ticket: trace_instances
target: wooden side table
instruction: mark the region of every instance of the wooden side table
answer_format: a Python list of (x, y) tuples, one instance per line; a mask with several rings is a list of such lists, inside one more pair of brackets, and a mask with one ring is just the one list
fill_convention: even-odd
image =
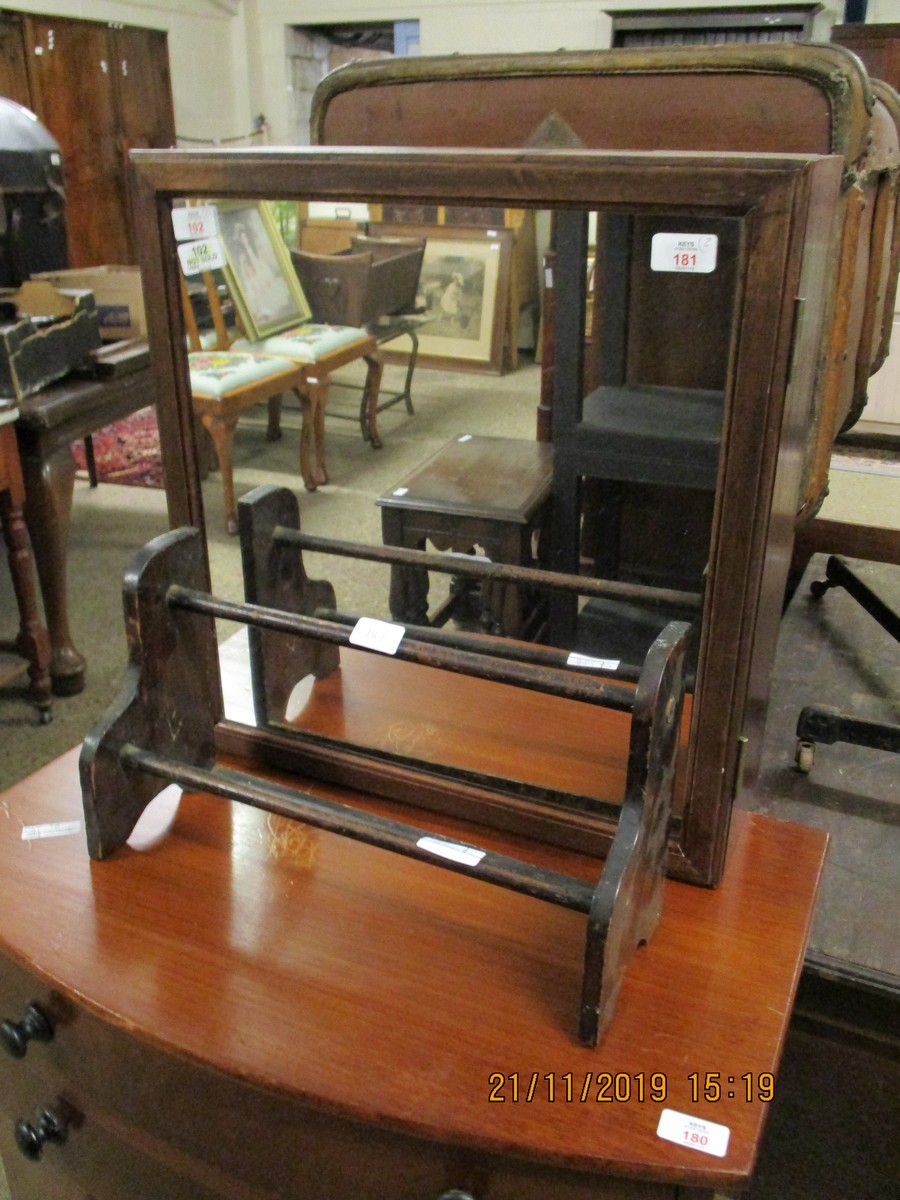
[[(692, 1200), (747, 1186), (758, 1153), (807, 936), (826, 839), (818, 830), (737, 812), (722, 885), (712, 890), (669, 881), (660, 926), (630, 967), (612, 1024), (601, 1046), (591, 1051), (575, 1042), (573, 1013), (585, 925), (581, 915), (242, 805), (199, 794), (159, 798), (126, 849), (106, 862), (90, 862), (84, 846), (75, 752), (4, 794), (0, 839), (0, 1007), (4, 1039), (27, 1051), (22, 1058), (0, 1053), (0, 1150), (14, 1200), (160, 1200), (269, 1200), (278, 1195), (322, 1200), (435, 1200), (464, 1192), (478, 1200)], [(710, 1154), (688, 1136), (674, 1143), (658, 1133), (663, 1110), (728, 1129), (725, 1153)], [(567, 871), (594, 869), (583, 856), (496, 834), (491, 845)], [(36, 1145), (48, 1112), (68, 1123), (65, 1143)], [(27, 1038), (35, 1004), (48, 1019), (52, 1039)], [(434, 817), (442, 835), (471, 837), (458, 822)], [(23, 830), (50, 824), (61, 836), (23, 839)], [(22, 1139), (41, 1159), (27, 1162), (17, 1145), (16, 1128)], [(368, 796), (365, 800), (389, 816), (392, 806)]]
[[(438, 550), (464, 552), (480, 547), (491, 561), (524, 566), (534, 565), (534, 545), (551, 496), (553, 451), (549, 444), (515, 439), (462, 435), (453, 439), (376, 503), (382, 508), (383, 543), (421, 550), (429, 540)], [(442, 624), (450, 614), (446, 609), (428, 619), (428, 572), (418, 568), (394, 566), (391, 573), (390, 608), (393, 619), (412, 624)], [(491, 632), (521, 637), (528, 621), (528, 605), (515, 586), (487, 586), (483, 594), (483, 622)]]
[[(49, 637), (40, 619), (37, 602), (34, 565), (31, 546), (23, 515), (25, 492), (14, 427), (17, 411), (13, 406), (0, 411), (0, 517), (21, 622), (18, 637), (9, 643), (0, 643), (0, 650), (13, 651), (28, 662), (31, 695), (43, 724), (51, 721), (50, 648)], [(19, 673), (18, 663), (6, 664), (0, 654), (0, 677), (7, 678)]]

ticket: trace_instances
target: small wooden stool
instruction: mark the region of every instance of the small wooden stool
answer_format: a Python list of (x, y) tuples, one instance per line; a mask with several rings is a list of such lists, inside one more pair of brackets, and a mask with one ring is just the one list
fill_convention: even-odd
[[(465, 435), (455, 438), (376, 502), (381, 508), (384, 544), (421, 550), (428, 539), (440, 551), (470, 552), (476, 545), (493, 561), (525, 566), (534, 565), (533, 541), (545, 515), (552, 488), (552, 448), (549, 444), (523, 440)], [(455, 597), (429, 620), (427, 570), (394, 565), (391, 572), (390, 608), (393, 619), (410, 624), (442, 624), (450, 617)], [(486, 585), (482, 597), (482, 622), (490, 632), (516, 637), (525, 635), (530, 610), (516, 586)]]

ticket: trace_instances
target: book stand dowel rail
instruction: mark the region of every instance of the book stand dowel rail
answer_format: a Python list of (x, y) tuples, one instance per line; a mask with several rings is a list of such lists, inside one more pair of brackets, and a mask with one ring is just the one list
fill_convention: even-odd
[[(308, 579), (301, 554), (303, 550), (446, 574), (485, 585), (561, 591), (588, 597), (599, 597), (700, 613), (703, 597), (696, 593), (560, 573), (464, 555), (436, 553), (406, 547), (361, 543), (301, 532), (298, 500), (290, 489), (263, 484), (239, 499), (238, 513), (245, 596), (252, 603), (354, 625), (360, 616), (337, 612), (334, 591), (328, 582)], [(264, 724), (283, 713), (296, 682), (309, 673), (321, 679), (337, 666), (336, 658), (320, 645), (318, 652), (325, 660), (312, 663), (310, 648), (270, 630), (249, 628), (253, 701), (257, 721)], [(406, 622), (418, 641), (478, 653), (490, 645), (490, 656), (545, 667), (579, 671), (578, 658), (583, 669), (596, 672), (597, 662), (561, 649), (504, 638), (470, 634)], [(616, 679), (636, 682), (640, 672), (622, 662), (615, 669)]]
[(463, 874), (588, 915), (578, 1030), (579, 1041), (594, 1046), (611, 1018), (624, 971), (636, 945), (648, 940), (660, 916), (675, 756), (682, 708), (686, 626), (670, 625), (653, 646), (634, 690), (561, 671), (402, 638), (396, 658), (631, 710), (632, 717), (625, 798), (608, 857), (596, 885), (393, 820), (215, 763), (214, 729), (222, 709), (214, 619), (219, 616), (332, 647), (349, 646), (351, 632), (342, 624), (252, 604), (223, 601), (196, 587), (204, 562), (201, 530), (181, 528), (155, 539), (139, 553), (126, 575), (123, 590), (130, 663), (117, 701), (84, 743), (80, 764), (88, 850), (93, 858), (103, 859), (124, 845), (142, 811), (165, 782), (208, 792)]

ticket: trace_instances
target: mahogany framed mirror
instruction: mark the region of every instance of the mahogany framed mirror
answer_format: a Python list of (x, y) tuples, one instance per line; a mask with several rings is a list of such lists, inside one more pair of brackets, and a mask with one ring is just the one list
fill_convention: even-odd
[[(558, 306), (555, 405), (581, 402), (584, 321), (584, 244), (588, 213), (601, 214), (614, 255), (618, 219), (641, 220), (667, 236), (725, 231), (719, 267), (730, 313), (719, 430), (699, 596), (695, 676), (678, 769), (677, 804), (670, 831), (669, 871), (674, 877), (713, 886), (722, 872), (730, 812), (744, 766), (757, 755), (811, 424), (815, 423), (815, 384), (823, 330), (829, 318), (842, 163), (834, 156), (623, 153), (548, 151), (355, 150), (274, 148), (252, 151), (137, 151), (132, 156), (143, 277), (171, 525), (205, 527), (197, 432), (189, 389), (178, 259), (171, 217), (172, 206), (195, 197), (484, 206), (549, 211), (571, 235), (572, 273), (567, 275), (562, 249), (558, 281), (570, 302)], [(615, 827), (617, 795), (592, 796), (582, 815), (579, 798), (518, 775), (507, 765), (497, 778), (466, 763), (339, 738), (321, 738), (279, 712), (266, 719), (221, 721), (218, 746), (263, 768), (285, 768), (429, 807), (459, 809), (535, 836), (603, 852)], [(304, 502), (299, 477), (284, 481), (299, 494), (302, 521)], [(565, 508), (555, 482), (557, 509)]]

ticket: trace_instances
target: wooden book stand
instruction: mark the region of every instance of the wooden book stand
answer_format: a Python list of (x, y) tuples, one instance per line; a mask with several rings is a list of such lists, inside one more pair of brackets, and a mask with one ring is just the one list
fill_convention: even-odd
[(485, 636), (465, 650), (427, 640), (417, 628), (404, 632), (394, 659), (474, 676), (506, 694), (521, 687), (631, 713), (625, 796), (609, 854), (594, 885), (473, 844), (452, 841), (421, 826), (393, 820), (215, 763), (214, 734), (222, 709), (214, 618), (237, 619), (250, 627), (256, 688), (264, 703), (272, 704), (272, 662), (279, 662), (279, 688), (306, 675), (326, 676), (339, 668), (340, 648), (360, 644), (342, 619), (312, 614), (334, 608), (333, 589), (307, 580), (299, 550), (281, 530), (298, 532), (295, 498), (285, 489), (264, 488), (242, 503), (245, 556), (258, 558), (257, 578), (271, 577), (285, 607), (224, 601), (204, 591), (202, 534), (185, 528), (159, 537), (142, 550), (125, 576), (124, 592), (130, 663), (118, 700), (86, 740), (80, 760), (88, 849), (99, 860), (122, 848), (143, 810), (165, 782), (210, 792), (583, 913), (588, 915), (578, 1035), (583, 1044), (594, 1045), (610, 1021), (625, 967), (636, 945), (649, 939), (660, 914), (676, 749), (681, 722), (686, 625), (669, 625), (651, 649), (635, 687), (608, 683), (575, 670), (507, 657), (512, 643)]

